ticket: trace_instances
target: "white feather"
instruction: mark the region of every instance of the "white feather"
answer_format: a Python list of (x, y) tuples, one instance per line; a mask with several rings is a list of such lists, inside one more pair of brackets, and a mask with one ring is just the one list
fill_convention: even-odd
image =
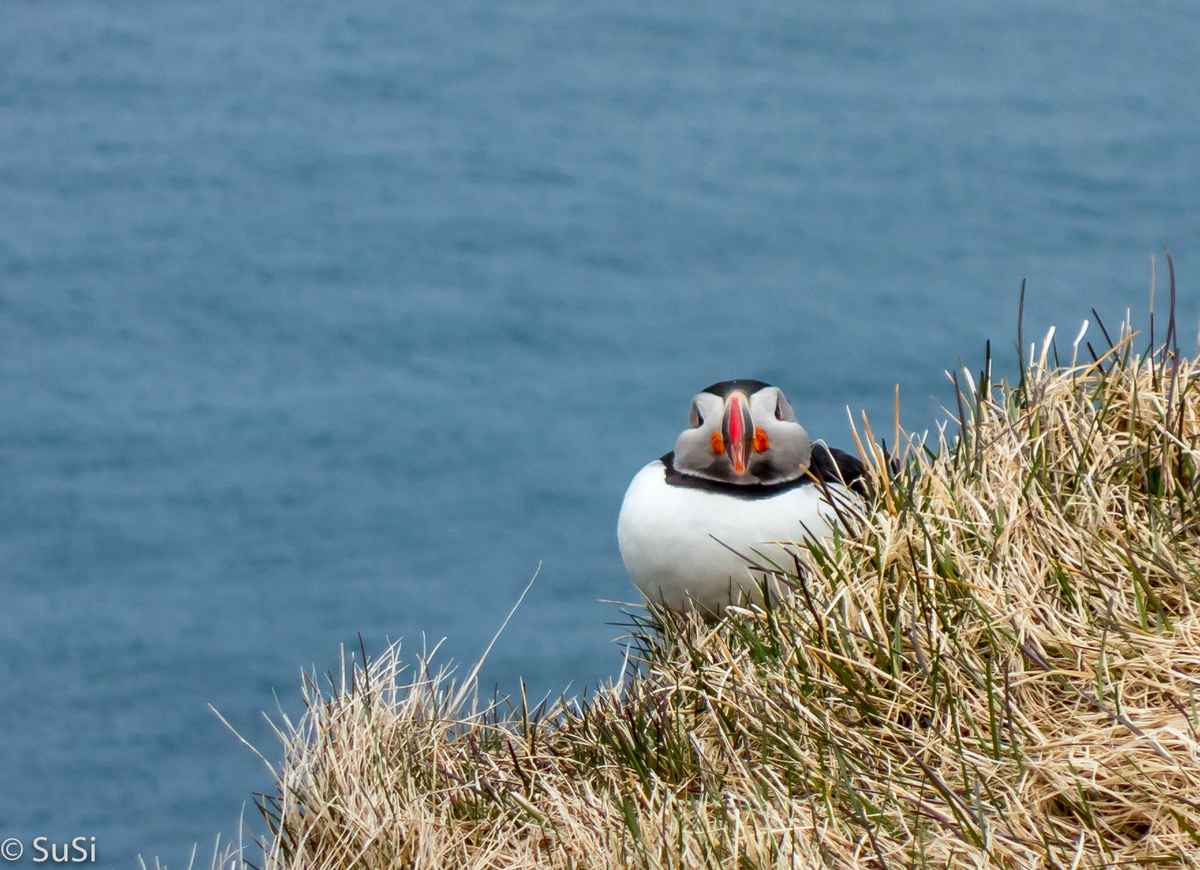
[[(750, 561), (764, 568), (780, 567), (795, 571), (793, 558), (783, 547), (810, 538), (829, 537), (837, 523), (837, 511), (826, 500), (822, 487), (811, 483), (768, 497), (751, 499), (667, 484), (663, 462), (655, 460), (638, 472), (626, 492), (618, 522), (618, 540), (625, 566), (635, 585), (648, 600), (676, 610), (685, 610), (690, 602), (719, 615), (726, 606), (745, 600), (760, 603), (764, 572), (751, 569)], [(850, 505), (859, 502), (857, 497), (836, 483), (829, 488), (836, 498), (845, 498)]]

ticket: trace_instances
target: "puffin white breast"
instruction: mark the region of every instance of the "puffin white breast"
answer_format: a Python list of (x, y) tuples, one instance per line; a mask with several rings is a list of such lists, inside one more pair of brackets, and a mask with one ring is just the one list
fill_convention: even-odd
[[(761, 603), (763, 583), (771, 571), (795, 571), (794, 545), (807, 539), (831, 536), (839, 515), (829, 501), (824, 487), (808, 482), (771, 495), (749, 498), (717, 491), (668, 484), (663, 460), (654, 460), (634, 477), (625, 495), (618, 522), (618, 540), (625, 567), (636, 586), (648, 600), (678, 611), (688, 608), (690, 602), (718, 616), (728, 604), (743, 600)], [(828, 485), (829, 495), (848, 504), (860, 501), (857, 496), (837, 483)]]

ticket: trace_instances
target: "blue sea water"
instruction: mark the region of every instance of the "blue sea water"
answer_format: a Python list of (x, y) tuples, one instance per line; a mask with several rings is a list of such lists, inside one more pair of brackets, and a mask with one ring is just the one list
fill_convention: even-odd
[(1181, 333), (1194, 336), (1200, 263), (1200, 13), (1185, 4), (686, 2), (387, 2), (10, 0), (0, 30), (0, 838), (96, 836), (102, 865), (131, 867), (138, 852), (182, 866), (193, 843), (235, 832), (243, 803), (270, 784), (265, 771), (208, 710), (210, 703), (273, 761), (280, 754), (260, 711), (297, 710), (301, 668), (335, 668), (341, 644), (381, 652), (388, 638), (446, 640), (444, 657), (477, 658), (539, 564), (540, 576), (482, 671), (485, 687), (577, 692), (619, 672), (621, 610), (603, 599), (634, 600), (613, 534), (623, 488), (641, 465), (671, 447), (696, 390), (724, 377), (759, 377), (783, 385), (811, 435), (848, 446), (847, 406), (890, 433), (896, 383), (907, 429), (933, 427), (949, 394), (943, 371), (962, 359), (978, 368), (987, 339), (1011, 371), (1019, 283), (1028, 278), (1027, 338), (1057, 322), (1066, 345), (1094, 306), (1110, 325), (1148, 307), (1151, 255), (1157, 255), (1158, 311), (1166, 299), (1165, 245), (1179, 267)]

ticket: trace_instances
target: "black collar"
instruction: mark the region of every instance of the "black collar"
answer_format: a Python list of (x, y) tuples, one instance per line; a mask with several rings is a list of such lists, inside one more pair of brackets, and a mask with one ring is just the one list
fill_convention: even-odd
[(665, 469), (665, 480), (668, 485), (722, 494), (748, 500), (769, 497), (818, 482), (843, 484), (862, 495), (867, 495), (865, 468), (859, 460), (840, 450), (827, 448), (824, 444), (813, 444), (809, 467), (792, 480), (771, 484), (738, 484), (711, 480), (679, 471), (674, 464), (674, 451), (660, 457)]

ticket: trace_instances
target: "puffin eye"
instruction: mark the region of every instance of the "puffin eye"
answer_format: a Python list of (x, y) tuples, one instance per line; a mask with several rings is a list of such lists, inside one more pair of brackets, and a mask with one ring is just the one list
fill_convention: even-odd
[(700, 413), (697, 405), (693, 403), (690, 410), (689, 421), (691, 428), (699, 428), (703, 423), (703, 419)]
[(781, 400), (777, 400), (777, 402), (774, 415), (776, 419), (782, 421), (784, 417), (783, 413), (782, 404)]

